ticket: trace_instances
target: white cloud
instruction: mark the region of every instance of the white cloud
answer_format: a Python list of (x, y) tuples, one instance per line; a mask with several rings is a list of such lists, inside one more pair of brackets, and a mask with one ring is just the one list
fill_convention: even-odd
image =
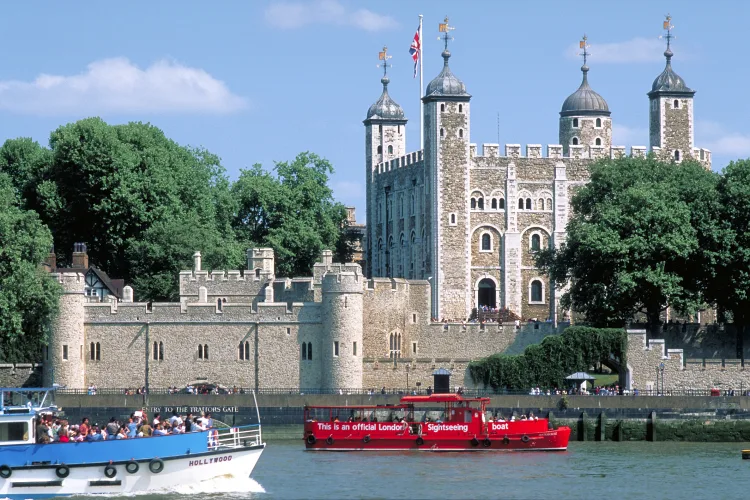
[(244, 98), (234, 95), (223, 82), (216, 79), (202, 69), (188, 67), (173, 61), (163, 60), (156, 62), (144, 70), (140, 68), (125, 58), (113, 58), (93, 62), (80, 74), (68, 76), (42, 74), (32, 81), (0, 81), (0, 108), (14, 112), (47, 115), (72, 114), (95, 114), (109, 112), (175, 112), (230, 113), (244, 108), (247, 104)]
[(312, 24), (330, 24), (344, 26), (351, 26), (368, 31), (379, 31), (394, 27), (398, 24), (392, 17), (379, 14), (364, 8), (353, 10), (337, 0), (319, 0), (312, 2), (275, 2), (270, 4), (265, 11), (266, 22), (274, 26), (285, 29), (293, 29)]
[[(665, 48), (664, 42), (656, 38), (647, 38), (638, 37), (622, 42), (602, 43), (590, 43), (590, 61), (600, 63), (638, 63), (647, 62), (664, 61), (663, 53)], [(565, 52), (566, 57), (571, 58), (579, 58), (580, 51), (578, 44), (570, 46)]]
[(730, 156), (736, 158), (750, 156), (750, 133), (746, 133), (727, 130), (725, 126), (717, 122), (706, 120), (700, 120), (696, 122), (696, 132), (700, 135), (701, 139), (695, 141), (697, 145), (711, 150), (713, 154)]
[(637, 127), (630, 127), (614, 123), (612, 127), (612, 133), (613, 137), (612, 144), (616, 146), (624, 146), (629, 147), (634, 145), (637, 146), (644, 146), (648, 147), (649, 141), (648, 129)]

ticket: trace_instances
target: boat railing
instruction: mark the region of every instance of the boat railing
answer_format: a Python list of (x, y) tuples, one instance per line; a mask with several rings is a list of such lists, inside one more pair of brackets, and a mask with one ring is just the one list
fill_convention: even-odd
[(218, 429), (209, 432), (208, 439), (208, 446), (210, 450), (233, 449), (260, 445), (262, 442), (261, 429), (260, 425), (251, 425)]

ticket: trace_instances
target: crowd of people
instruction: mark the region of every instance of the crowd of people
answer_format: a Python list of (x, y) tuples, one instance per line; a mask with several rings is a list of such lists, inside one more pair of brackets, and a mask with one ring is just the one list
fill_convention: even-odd
[(89, 442), (112, 440), (130, 439), (179, 434), (203, 431), (213, 428), (214, 423), (210, 413), (201, 413), (200, 417), (189, 413), (184, 417), (174, 413), (170, 418), (162, 418), (161, 414), (157, 412), (151, 420), (145, 411), (134, 411), (126, 421), (122, 421), (113, 416), (106, 425), (100, 426), (97, 422), (92, 425), (88, 417), (84, 417), (80, 424), (70, 424), (68, 420), (55, 417), (51, 414), (44, 414), (37, 417), (36, 432), (36, 442), (40, 444), (52, 443)]
[[(538, 387), (532, 387), (528, 395), (544, 395), (548, 396), (561, 395), (586, 395), (609, 396), (622, 395), (619, 385), (615, 384), (610, 386), (597, 386), (590, 390), (584, 388), (574, 387), (566, 389), (555, 388), (543, 390)], [(634, 395), (638, 394), (637, 389), (634, 389)]]

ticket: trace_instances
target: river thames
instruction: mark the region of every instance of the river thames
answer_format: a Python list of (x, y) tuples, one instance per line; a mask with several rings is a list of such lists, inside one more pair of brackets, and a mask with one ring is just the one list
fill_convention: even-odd
[(569, 451), (562, 453), (495, 453), (305, 452), (301, 441), (271, 441), (258, 464), (251, 478), (222, 478), (194, 487), (181, 487), (169, 492), (142, 494), (137, 497), (151, 500), (202, 499), (209, 497), (217, 500), (289, 498), (293, 499), (396, 498), (413, 499), (454, 498), (458, 499), (527, 498), (581, 499), (586, 498), (744, 498), (750, 490), (750, 460), (741, 460), (741, 449), (750, 448), (749, 444), (717, 443), (636, 442), (630, 443), (571, 443)]

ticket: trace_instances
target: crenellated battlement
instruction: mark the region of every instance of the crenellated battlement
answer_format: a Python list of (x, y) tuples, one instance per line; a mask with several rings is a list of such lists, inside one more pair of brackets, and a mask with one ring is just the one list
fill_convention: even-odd
[(52, 278), (59, 283), (60, 283), (64, 291), (68, 293), (75, 292), (83, 292), (85, 285), (85, 274), (78, 272), (61, 272), (51, 274)]
[[(482, 155), (478, 155), (477, 144), (471, 143), (470, 148), (470, 157), (479, 159), (484, 158), (507, 158), (511, 159), (518, 158), (575, 159), (575, 160), (586, 159), (594, 160), (602, 158), (616, 158), (628, 156), (625, 146), (612, 146), (608, 148), (601, 146), (574, 145), (569, 146), (569, 155), (563, 155), (563, 145), (547, 144), (547, 154), (545, 155), (541, 144), (526, 144), (526, 155), (521, 154), (521, 144), (506, 144), (504, 155), (500, 155), (500, 145), (495, 143), (482, 143)], [(662, 148), (655, 147), (650, 150), (644, 146), (630, 146), (630, 157), (645, 157), (650, 151), (659, 157)], [(705, 148), (693, 148), (693, 159), (705, 163), (711, 163), (711, 151)]]
[(386, 173), (396, 169), (414, 166), (422, 166), (424, 158), (424, 150), (419, 150), (385, 162), (378, 163), (374, 168), (376, 175)]

